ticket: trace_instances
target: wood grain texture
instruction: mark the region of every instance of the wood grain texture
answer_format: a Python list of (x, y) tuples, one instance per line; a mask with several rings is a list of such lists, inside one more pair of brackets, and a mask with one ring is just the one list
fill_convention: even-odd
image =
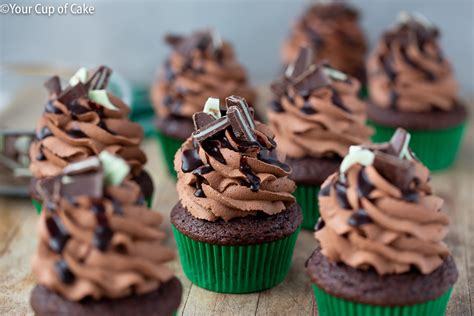
[[(191, 284), (184, 275), (178, 259), (171, 264), (181, 281), (184, 289), (181, 306), (178, 315), (318, 315), (309, 281), (304, 272), (304, 263), (315, 247), (316, 243), (311, 232), (302, 231), (297, 242), (291, 269), (286, 279), (279, 285), (272, 289), (256, 294), (237, 295), (219, 294), (207, 291)], [(444, 210), (451, 216), (451, 229), (447, 238), (447, 242), (456, 260), (460, 275), (448, 307), (447, 315), (471, 315), (474, 303), (474, 203), (474, 126), (470, 124), (459, 160), (455, 166), (447, 172), (433, 174), (433, 190), (446, 200)], [(29, 294), (35, 282), (30, 269), (30, 260), (36, 246), (36, 226), (38, 218), (30, 202), (26, 200), (0, 198), (0, 315), (19, 315), (32, 314), (29, 304)], [(178, 199), (174, 186), (174, 182), (166, 173), (165, 167), (161, 160), (161, 153), (154, 140), (147, 140), (143, 146), (149, 158), (147, 168), (153, 176), (155, 185), (154, 209), (164, 213), (167, 219), (163, 225), (169, 237), (166, 241), (171, 247), (175, 247), (167, 215)]]

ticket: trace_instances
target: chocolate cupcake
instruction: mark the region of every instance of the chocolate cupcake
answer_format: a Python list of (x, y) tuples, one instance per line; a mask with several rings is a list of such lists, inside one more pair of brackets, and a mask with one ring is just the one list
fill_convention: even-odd
[(192, 119), (194, 113), (202, 110), (202, 106), (211, 95), (222, 100), (227, 96), (234, 94), (241, 95), (247, 99), (252, 105), (255, 100), (256, 95), (254, 90), (249, 86), (245, 70), (237, 61), (231, 44), (221, 40), (219, 33), (208, 31), (194, 33), (189, 36), (170, 35), (166, 36), (166, 42), (172, 47), (173, 51), (165, 63), (163, 71), (151, 89), (151, 97), (158, 117), (157, 122), (158, 139), (162, 149), (166, 163), (172, 176), (176, 176), (173, 163), (175, 153), (186, 139), (191, 135), (194, 130)]
[(373, 139), (376, 142), (381, 142), (389, 139), (397, 127), (402, 127), (408, 130), (412, 136), (411, 146), (417, 156), (430, 170), (437, 170), (447, 168), (455, 161), (466, 125), (467, 117), (467, 112), (465, 107), (458, 98), (457, 91), (457, 85), (451, 65), (443, 54), (439, 45), (439, 30), (429, 21), (424, 17), (416, 13), (410, 14), (402, 12), (396, 25), (382, 35), (378, 45), (368, 60), (368, 71), (371, 101), (369, 105), (368, 115), (372, 125), (377, 129)]
[(226, 99), (227, 109), (220, 109), (219, 100), (210, 98), (206, 104), (205, 111), (196, 113), (193, 117), (196, 129), (176, 154), (175, 167), (178, 174), (177, 190), (180, 200), (171, 213), (171, 220), (184, 272), (193, 283), (208, 290), (226, 293), (245, 293), (261, 291), (273, 287), (282, 281), (288, 273), (302, 218), (300, 209), (291, 193), (295, 188), (294, 182), (287, 177), (291, 169), (276, 157), (276, 144), (269, 128), (253, 119), (253, 112), (242, 97), (232, 96)]
[(320, 245), (307, 261), (307, 272), (312, 281), (320, 315), (443, 315), (454, 284), (459, 276), (455, 263), (444, 241), (448, 231), (449, 217), (441, 211), (443, 200), (432, 193), (429, 181), (430, 177), (428, 169), (417, 160), (409, 147), (410, 134), (399, 128), (390, 142), (377, 145), (351, 147), (349, 154), (344, 158), (339, 171), (326, 180), (319, 195), (321, 217), (317, 225), (315, 236)]
[(286, 161), (292, 168), (290, 178), (296, 182), (297, 188), (294, 193), (297, 201), (303, 212), (303, 228), (312, 229), (319, 216), (318, 206), (316, 198), (321, 185), (326, 178), (337, 170), (342, 159), (348, 152), (349, 146), (368, 142), (372, 132), (371, 128), (364, 125), (366, 117), (366, 104), (358, 98), (359, 82), (355, 79), (331, 67), (325, 63), (317, 64), (313, 63), (312, 50), (306, 47), (301, 49), (297, 60), (288, 67), (284, 77), (272, 84), (274, 99), (270, 104), (270, 110), (268, 114), (270, 124), (279, 145), (279, 150), (286, 155)]
[(312, 48), (317, 53), (314, 57), (314, 62), (319, 62), (327, 59), (335, 68), (355, 77), (365, 85), (366, 79), (364, 61), (367, 48), (365, 36), (359, 24), (358, 12), (343, 1), (330, 1), (315, 4), (308, 8), (295, 24), (288, 39), (284, 44), (282, 52), (284, 64), (287, 65), (295, 61), (298, 56), (300, 46), (307, 46)]
[(33, 260), (33, 270), (38, 284), (33, 290), (31, 296), (31, 305), (36, 315), (132, 315), (173, 315), (180, 305), (182, 290), (181, 284), (167, 264), (175, 258), (175, 252), (161, 244), (166, 235), (159, 227), (163, 220), (162, 215), (147, 208), (140, 187), (134, 182), (127, 179), (130, 169), (125, 161), (103, 150), (99, 157), (92, 157), (66, 166), (60, 174), (50, 178), (38, 180), (38, 188), (43, 198), (43, 208), (39, 223), (39, 241), (37, 250)]
[(100, 66), (89, 75), (86, 69), (82, 68), (69, 80), (69, 84), (66, 88), (62, 89), (59, 77), (55, 76), (48, 80), (45, 85), (49, 92), (49, 99), (45, 107), (43, 115), (39, 120), (36, 129), (36, 138), (30, 146), (31, 170), (33, 177), (31, 185), (31, 194), (37, 209), (41, 207), (41, 197), (37, 189), (36, 184), (39, 179), (56, 176), (70, 163), (77, 162), (96, 155), (105, 150), (122, 157), (131, 166), (132, 171), (129, 177), (138, 183), (148, 203), (152, 203), (153, 185), (150, 175), (142, 168), (148, 159), (139, 147), (144, 137), (143, 130), (139, 124), (131, 122), (128, 118), (129, 108), (119, 99), (106, 91), (111, 70), (104, 66)]

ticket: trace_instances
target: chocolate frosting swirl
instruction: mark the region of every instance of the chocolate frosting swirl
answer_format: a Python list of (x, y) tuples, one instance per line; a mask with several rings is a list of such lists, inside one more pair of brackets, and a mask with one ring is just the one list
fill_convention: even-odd
[(439, 30), (423, 17), (416, 14), (410, 15), (402, 12), (399, 23), (394, 27), (383, 34), (376, 48), (369, 58), (367, 67), (368, 71), (370, 97), (375, 105), (385, 108), (390, 108), (404, 112), (425, 112), (434, 110), (451, 111), (457, 103), (457, 85), (451, 65), (444, 57), (438, 42), (439, 38)]
[[(323, 185), (319, 197), (321, 218), (316, 227), (315, 237), (320, 242), (323, 254), (331, 261), (344, 263), (354, 268), (365, 269), (373, 268), (381, 275), (408, 272), (413, 266), (423, 274), (429, 274), (439, 267), (445, 257), (449, 255), (449, 251), (443, 240), (447, 236), (449, 219), (447, 215), (440, 212), (444, 200), (432, 194), (429, 184), (429, 172), (406, 148), (408, 141), (406, 132), (399, 129), (390, 144), (379, 145), (368, 147), (364, 150), (353, 150), (344, 160), (352, 162), (347, 169), (329, 177)], [(373, 161), (369, 163), (360, 157), (368, 155), (367, 150), (373, 153)]]
[(300, 59), (288, 69), (299, 70), (299, 73), (287, 76), (273, 85), (275, 99), (271, 104), (271, 110), (268, 115), (270, 124), (282, 151), (290, 158), (344, 156), (348, 153), (349, 146), (368, 142), (373, 130), (365, 125), (366, 115), (366, 104), (358, 98), (359, 82), (355, 79), (337, 71), (325, 64), (316, 65), (312, 64), (305, 67), (297, 67), (303, 57), (309, 54), (304, 47), (300, 52)]
[(214, 32), (196, 32), (187, 37), (172, 35), (167, 36), (166, 41), (172, 46), (173, 51), (165, 63), (163, 71), (151, 89), (152, 100), (159, 117), (165, 117), (174, 116), (191, 118), (194, 113), (202, 110), (202, 106), (210, 95), (222, 99), (232, 94), (242, 95), (252, 104), (256, 97), (255, 91), (248, 85), (245, 69), (237, 61), (232, 46), (226, 41), (222, 42), (218, 34)]
[[(175, 168), (178, 174), (177, 190), (182, 203), (194, 217), (211, 221), (215, 221), (221, 218), (227, 221), (237, 217), (256, 215), (260, 212), (270, 215), (277, 214), (285, 210), (296, 201), (291, 193), (295, 190), (295, 183), (288, 178), (291, 168), (279, 161), (275, 154), (276, 145), (273, 140), (273, 134), (266, 126), (258, 122), (253, 122), (254, 127), (249, 127), (244, 120), (245, 127), (227, 124), (222, 128), (216, 127), (219, 123), (228, 119), (235, 106), (228, 106), (227, 115), (217, 120), (210, 119), (211, 125), (201, 125), (198, 117), (207, 114), (202, 112), (195, 114), (195, 120), (198, 130), (183, 145), (175, 157)], [(252, 142), (243, 139), (242, 132), (243, 128), (249, 128), (256, 140)], [(207, 133), (203, 139), (196, 138), (203, 132)]]
[[(102, 173), (98, 171), (89, 172), (90, 178), (77, 178), (80, 189), (74, 192), (70, 190), (55, 198), (51, 195), (43, 196), (45, 201), (39, 223), (39, 244), (33, 260), (33, 271), (39, 284), (43, 285), (70, 300), (77, 301), (90, 297), (96, 300), (106, 298), (114, 299), (136, 294), (140, 295), (154, 290), (175, 276), (173, 271), (165, 264), (175, 258), (174, 252), (162, 245), (165, 234), (158, 228), (164, 219), (159, 213), (150, 211), (145, 206), (139, 186), (134, 182), (127, 180), (118, 185), (105, 185), (102, 197), (92, 197), (90, 192), (84, 192), (93, 187), (102, 189), (102, 185), (98, 186), (91, 185), (102, 181)], [(51, 179), (40, 180), (46, 191), (51, 184)], [(68, 175), (68, 184), (76, 182), (75, 176)], [(53, 181), (63, 181), (60, 176)]]
[[(69, 164), (97, 155), (104, 150), (120, 156), (125, 159), (132, 168), (133, 177), (139, 174), (147, 160), (145, 155), (139, 146), (144, 137), (143, 129), (139, 124), (131, 122), (128, 118), (129, 110), (128, 106), (115, 96), (107, 94), (109, 100), (116, 109), (107, 108), (91, 100), (87, 95), (87, 89), (82, 90), (75, 86), (62, 90), (55, 91), (51, 88), (49, 99), (44, 112), (36, 127), (36, 139), (30, 147), (30, 155), (31, 161), (30, 168), (34, 177), (39, 178), (53, 176), (60, 174), (63, 168)], [(73, 89), (79, 91), (76, 97), (60, 97)], [(97, 72), (101, 71), (105, 67), (100, 67)], [(54, 76), (48, 83), (55, 78), (60, 81)]]
[(357, 78), (365, 83), (365, 73), (364, 60), (367, 49), (366, 39), (363, 32), (358, 23), (358, 12), (343, 2), (334, 2), (332, 3), (320, 3), (314, 5), (306, 11), (294, 25), (290, 36), (284, 44), (282, 51), (283, 59), (285, 64), (292, 63), (298, 56), (299, 46), (308, 46), (313, 48), (317, 53), (314, 61), (319, 62), (324, 60), (328, 60), (336, 68)]

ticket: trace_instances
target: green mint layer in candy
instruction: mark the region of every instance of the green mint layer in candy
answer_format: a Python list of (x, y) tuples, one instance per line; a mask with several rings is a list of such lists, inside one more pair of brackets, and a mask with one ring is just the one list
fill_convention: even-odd
[(130, 168), (128, 164), (122, 159), (106, 151), (102, 151), (99, 155), (99, 159), (101, 160), (104, 170), (105, 180), (106, 184), (111, 185), (118, 185), (122, 183), (122, 182), (130, 172)]
[(107, 92), (106, 90), (90, 90), (88, 94), (90, 100), (105, 107), (106, 108), (117, 111), (118, 109), (116, 106), (111, 103), (108, 97)]
[(70, 86), (74, 86), (78, 84), (79, 82), (84, 83), (86, 83), (88, 75), (87, 70), (85, 67), (81, 67), (70, 79), (69, 82)]

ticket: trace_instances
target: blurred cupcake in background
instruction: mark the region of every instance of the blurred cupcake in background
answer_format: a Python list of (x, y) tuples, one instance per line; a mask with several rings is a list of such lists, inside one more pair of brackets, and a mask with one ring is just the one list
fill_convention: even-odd
[(210, 98), (206, 104), (204, 112), (195, 113), (193, 117), (196, 129), (176, 154), (175, 165), (178, 176), (177, 189), (180, 200), (171, 212), (171, 221), (184, 273), (195, 284), (208, 290), (225, 293), (247, 293), (261, 291), (275, 286), (284, 279), (290, 268), (294, 248), (302, 219), (301, 211), (292, 194), (296, 184), (287, 177), (291, 169), (277, 158), (274, 137), (270, 129), (253, 118), (253, 112), (242, 97), (231, 96), (226, 99), (227, 108), (220, 110), (219, 99)]
[(59, 175), (67, 165), (99, 154), (104, 150), (122, 157), (132, 168), (129, 178), (135, 181), (140, 187), (144, 198), (150, 206), (154, 189), (151, 177), (143, 168), (148, 159), (140, 148), (144, 135), (142, 127), (128, 119), (129, 107), (118, 98), (106, 91), (111, 70), (105, 66), (101, 66), (89, 73), (86, 68), (81, 68), (70, 80), (66, 87), (62, 88), (61, 82), (58, 76), (54, 76), (44, 84), (49, 92), (49, 98), (43, 113), (36, 126), (35, 137), (30, 147), (30, 167), (33, 177), (31, 184), (31, 194), (35, 205), (39, 211), (41, 198), (37, 188), (37, 180)]
[(303, 211), (303, 228), (312, 229), (319, 216), (317, 197), (320, 186), (327, 177), (336, 171), (351, 145), (370, 142), (373, 130), (365, 125), (366, 115), (366, 104), (357, 97), (360, 85), (357, 79), (341, 72), (324, 63), (315, 64), (311, 49), (305, 47), (300, 49), (299, 55), (295, 62), (289, 65), (284, 77), (271, 85), (274, 94), (268, 114), (270, 125), (275, 134), (275, 139), (279, 145), (278, 150), (286, 155), (286, 161), (292, 169), (290, 178), (296, 182), (297, 188), (294, 194)]
[(339, 170), (326, 180), (319, 195), (321, 217), (316, 227), (315, 237), (319, 245), (307, 262), (306, 270), (313, 284), (319, 315), (363, 315), (367, 316), (384, 315), (444, 315), (451, 292), (459, 274), (454, 260), (444, 241), (448, 233), (449, 218), (442, 210), (443, 200), (431, 191), (429, 171), (413, 154), (409, 146), (410, 136), (404, 129), (399, 129), (389, 143), (364, 146), (353, 146), (343, 161)]
[(284, 44), (282, 51), (283, 60), (285, 65), (291, 64), (297, 58), (300, 46), (307, 46), (312, 48), (316, 53), (314, 57), (314, 61), (328, 60), (331, 65), (335, 68), (350, 75), (356, 77), (364, 87), (366, 83), (365, 66), (365, 57), (367, 49), (367, 45), (364, 33), (359, 24), (359, 15), (357, 11), (346, 3), (342, 1), (322, 1), (313, 5), (305, 11), (303, 15), (297, 20), (293, 27), (289, 37)]
[(188, 36), (168, 35), (165, 40), (173, 49), (156, 81), (151, 88), (151, 97), (158, 117), (156, 123), (158, 139), (161, 145), (167, 167), (172, 175), (176, 176), (173, 165), (174, 155), (181, 145), (194, 131), (192, 117), (194, 113), (202, 110), (202, 106), (210, 96), (223, 100), (226, 96), (234, 94), (243, 96), (252, 105), (257, 97), (255, 91), (249, 86), (245, 69), (237, 61), (231, 44), (226, 41), (222, 41), (219, 34), (214, 31), (199, 31)]
[(412, 136), (411, 147), (420, 160), (431, 170), (437, 170), (449, 167), (455, 160), (462, 140), (467, 118), (466, 108), (458, 98), (458, 88), (450, 62), (444, 56), (439, 44), (439, 30), (430, 21), (420, 14), (401, 12), (397, 24), (383, 34), (378, 44), (368, 61), (367, 68), (370, 91), (369, 118), (376, 131), (373, 140), (377, 142), (385, 141), (389, 139), (397, 127), (402, 127), (408, 130)]
[(164, 245), (165, 234), (160, 227), (164, 218), (160, 213), (148, 210), (141, 196), (141, 189), (136, 183), (128, 179), (130, 168), (125, 161), (103, 150), (98, 157), (93, 157), (67, 165), (57, 176), (37, 181), (43, 200), (43, 209), (38, 225), (38, 245), (33, 260), (33, 271), (37, 283), (32, 292), (30, 302), (35, 315), (175, 315), (181, 300), (182, 285), (168, 265), (175, 257), (175, 252)]

